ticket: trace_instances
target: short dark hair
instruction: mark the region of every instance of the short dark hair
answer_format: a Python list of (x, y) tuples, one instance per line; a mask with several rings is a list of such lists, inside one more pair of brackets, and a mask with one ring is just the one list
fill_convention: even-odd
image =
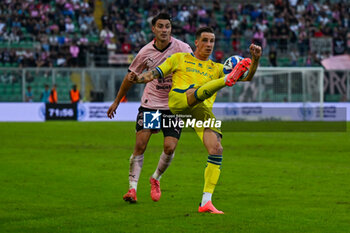
[(196, 32), (195, 37), (196, 35), (196, 39), (199, 39), (202, 33), (205, 32), (213, 33), (214, 35), (214, 30), (210, 27), (203, 27), (199, 28)]
[(155, 25), (157, 21), (157, 20), (161, 19), (165, 20), (169, 20), (171, 24), (171, 18), (169, 14), (167, 13), (161, 12), (163, 13), (160, 13), (153, 18), (151, 24), (152, 22), (152, 26), (156, 26)]

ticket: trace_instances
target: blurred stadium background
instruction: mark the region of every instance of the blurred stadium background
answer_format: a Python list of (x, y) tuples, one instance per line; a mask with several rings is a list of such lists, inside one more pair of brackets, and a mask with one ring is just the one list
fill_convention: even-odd
[[(263, 46), (263, 56), (260, 61), (261, 67), (298, 67), (301, 72), (295, 72), (291, 75), (292, 81), (287, 76), (293, 72), (278, 73), (282, 79), (270, 74), (267, 80), (271, 88), (267, 88), (265, 92), (260, 84), (260, 99), (240, 97), (239, 101), (279, 102), (300, 101), (302, 89), (302, 69), (310, 67), (322, 67), (322, 61), (330, 57), (345, 55), (345, 60), (334, 62), (329, 64), (341, 63), (346, 65), (350, 48), (350, 35), (349, 2), (337, 0), (301, 1), (294, 0), (256, 1), (249, 0), (245, 1), (175, 1), (160, 0), (156, 1), (135, 1), (131, 0), (119, 1), (70, 0), (13, 1), (3, 0), (0, 9), (0, 102), (25, 102), (26, 88), (31, 85), (34, 103), (40, 101), (40, 96), (44, 89), (44, 84), (57, 84), (58, 103), (70, 102), (68, 93), (73, 84), (77, 84), (84, 101), (93, 102), (112, 101), (129, 64), (140, 48), (153, 38), (150, 25), (151, 18), (159, 11), (169, 11), (173, 18), (173, 35), (193, 46), (194, 32), (198, 26), (209, 25), (215, 29), (217, 41), (212, 59), (221, 62), (232, 55), (248, 56), (247, 48), (252, 41)], [(349, 73), (349, 67), (338, 70), (332, 66), (324, 70), (324, 93), (323, 100), (331, 102), (350, 101)], [(129, 101), (139, 101), (142, 86), (136, 86), (127, 96)], [(218, 102), (237, 101), (233, 96), (238, 95), (239, 90), (232, 94), (224, 93), (219, 94)]]

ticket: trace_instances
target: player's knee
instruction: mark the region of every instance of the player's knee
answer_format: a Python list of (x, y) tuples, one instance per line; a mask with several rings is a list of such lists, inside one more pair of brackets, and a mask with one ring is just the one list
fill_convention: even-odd
[(174, 153), (176, 146), (176, 144), (174, 143), (168, 143), (164, 145), (164, 153), (168, 155), (172, 155)]
[(210, 148), (209, 149), (209, 154), (216, 155), (222, 155), (223, 153), (223, 148), (221, 144), (221, 143), (218, 142)]

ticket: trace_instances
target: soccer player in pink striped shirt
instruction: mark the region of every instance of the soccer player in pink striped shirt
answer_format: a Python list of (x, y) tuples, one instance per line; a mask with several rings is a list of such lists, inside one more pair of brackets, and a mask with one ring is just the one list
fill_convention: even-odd
[[(160, 13), (152, 19), (152, 30), (155, 35), (155, 39), (143, 47), (139, 52), (129, 67), (129, 72), (125, 77), (114, 102), (107, 111), (108, 118), (113, 118), (121, 100), (133, 84), (128, 78), (131, 75), (138, 75), (146, 70), (150, 70), (158, 66), (164, 62), (166, 58), (175, 53), (182, 52), (190, 53), (193, 51), (188, 44), (176, 39), (171, 36), (171, 19), (169, 14), (165, 13)], [(136, 193), (138, 180), (141, 172), (144, 157), (144, 153), (151, 135), (158, 131), (143, 128), (143, 120), (144, 112), (159, 110), (160, 113), (166, 115), (172, 115), (168, 106), (168, 94), (172, 85), (171, 75), (163, 79), (156, 79), (146, 84), (141, 101), (141, 105), (137, 116), (136, 125), (136, 143), (133, 153), (130, 158), (129, 181), (129, 191), (124, 195), (123, 199), (131, 203), (135, 203), (137, 199)], [(168, 128), (162, 128), (164, 139), (164, 148), (157, 167), (154, 173), (150, 178), (151, 188), (151, 197), (153, 201), (159, 201), (161, 194), (159, 180), (170, 164), (174, 156), (174, 152), (181, 134), (181, 128), (179, 126)]]

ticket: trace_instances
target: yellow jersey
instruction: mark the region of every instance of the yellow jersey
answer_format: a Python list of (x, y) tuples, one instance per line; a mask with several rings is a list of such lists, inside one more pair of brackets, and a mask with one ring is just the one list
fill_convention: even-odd
[[(204, 61), (196, 58), (193, 53), (175, 53), (166, 59), (160, 66), (156, 67), (157, 71), (160, 73), (161, 77), (165, 77), (172, 73), (172, 86), (171, 91), (175, 90), (181, 90), (185, 91), (190, 88), (198, 88), (204, 84), (212, 80), (221, 78), (225, 76), (223, 72), (223, 65), (219, 63), (214, 62), (211, 60)], [(212, 106), (216, 98), (216, 94), (204, 101), (207, 106), (213, 107)]]

